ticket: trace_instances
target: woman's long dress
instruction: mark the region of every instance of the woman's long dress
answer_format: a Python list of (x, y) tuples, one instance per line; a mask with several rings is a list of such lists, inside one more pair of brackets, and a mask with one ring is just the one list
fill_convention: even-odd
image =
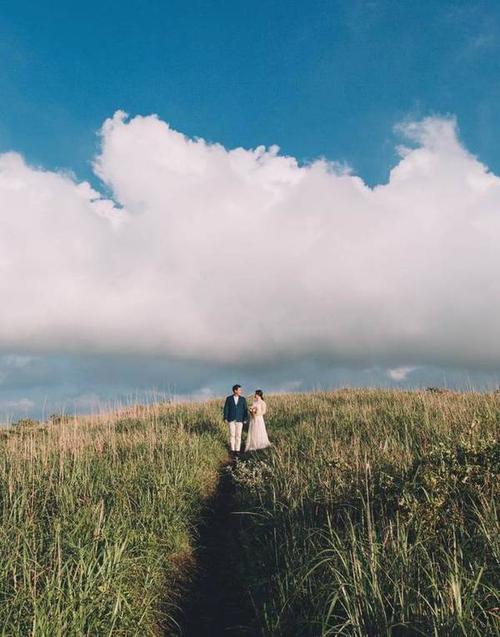
[(271, 443), (268, 438), (264, 418), (267, 408), (265, 401), (258, 399), (253, 402), (251, 406), (255, 411), (255, 413), (251, 413), (248, 435), (246, 440), (245, 451), (252, 451), (269, 447)]

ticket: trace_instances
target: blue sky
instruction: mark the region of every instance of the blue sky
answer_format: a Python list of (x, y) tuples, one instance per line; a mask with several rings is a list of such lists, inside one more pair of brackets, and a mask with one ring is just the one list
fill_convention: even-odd
[[(91, 164), (101, 144), (97, 132), (118, 108), (132, 116), (154, 114), (184, 135), (222, 144), (226, 149), (278, 145), (282, 153), (296, 158), (301, 166), (321, 157), (346, 164), (370, 186), (387, 183), (390, 170), (400, 161), (396, 149), (401, 140), (393, 128), (400, 122), (415, 122), (431, 116), (456, 118), (461, 144), (495, 174), (500, 174), (500, 10), (499, 2), (353, 0), (302, 2), (219, 2), (135, 1), (35, 2), (0, 0), (0, 154), (15, 150), (33, 167), (73, 173), (76, 181), (89, 180), (98, 191), (118, 197), (94, 175)], [(204, 395), (223, 392), (235, 380), (264, 385), (273, 389), (294, 389), (355, 384), (411, 386), (433, 384), (492, 387), (499, 383), (500, 363), (468, 367), (468, 358), (439, 357), (380, 360), (375, 356), (320, 360), (277, 361), (275, 366), (262, 361), (229, 365), (203, 355), (201, 359), (111, 352), (72, 351), (58, 345), (51, 348), (9, 347), (0, 345), (0, 422), (3, 414), (39, 413), (64, 403), (87, 409), (96, 402), (133, 395), (147, 389)]]
[(89, 162), (96, 150), (95, 130), (119, 107), (132, 115), (156, 113), (185, 134), (223, 143), (227, 147), (278, 144), (284, 152), (306, 161), (321, 156), (349, 163), (369, 184), (384, 182), (395, 159), (392, 129), (397, 121), (436, 113), (456, 115), (466, 147), (497, 173), (500, 169), (498, 105), (500, 101), (500, 5), (496, 2), (397, 1), (235, 2), (199, 2), (147, 1), (25, 2), (0, 2), (0, 94), (3, 98), (0, 119), (0, 150), (20, 150), (33, 164), (73, 170), (79, 178), (90, 178)]

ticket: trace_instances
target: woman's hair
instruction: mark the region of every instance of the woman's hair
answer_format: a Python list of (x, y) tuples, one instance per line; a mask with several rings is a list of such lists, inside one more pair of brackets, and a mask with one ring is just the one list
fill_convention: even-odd
[(255, 392), (255, 394), (261, 397), (262, 400), (263, 398), (263, 391), (261, 389), (257, 389)]

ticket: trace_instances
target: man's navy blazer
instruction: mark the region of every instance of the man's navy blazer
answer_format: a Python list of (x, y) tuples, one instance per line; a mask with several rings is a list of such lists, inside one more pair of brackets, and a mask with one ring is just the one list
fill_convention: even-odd
[(239, 422), (244, 422), (248, 420), (248, 412), (247, 403), (245, 397), (239, 396), (237, 405), (235, 403), (233, 395), (227, 397), (224, 406), (224, 420), (230, 422), (234, 421)]

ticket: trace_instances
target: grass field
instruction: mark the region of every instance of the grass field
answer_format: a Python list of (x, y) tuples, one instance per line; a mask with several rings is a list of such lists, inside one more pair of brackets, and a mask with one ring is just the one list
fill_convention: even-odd
[(500, 634), (499, 569), (500, 534), (496, 507), (498, 500), (500, 397), (495, 395), (362, 390), (287, 396), (269, 400), (269, 427), (277, 448), (234, 469), (241, 508), (247, 512), (242, 539), (245, 557), (242, 569), (258, 612), (254, 628), (257, 635), (343, 635), (348, 636), (422, 635), (478, 637)]
[(157, 635), (170, 630), (181, 587), (192, 567), (193, 529), (199, 517), (201, 504), (214, 490), (220, 463), (226, 454), (220, 427), (213, 419), (214, 412), (204, 406), (153, 406), (98, 417), (77, 419), (45, 427), (19, 427), (2, 435), (0, 447), (0, 623), (2, 635), (25, 637), (56, 637)]
[[(206, 503), (214, 495), (222, 471), (232, 483), (233, 512), (238, 514), (238, 555), (228, 589), (238, 580), (249, 594), (240, 604), (251, 610), (245, 635), (456, 636), (500, 635), (498, 588), (500, 535), (496, 505), (498, 497), (500, 397), (494, 394), (344, 390), (330, 393), (293, 394), (269, 397), (267, 422), (274, 448), (247, 457), (231, 468), (222, 468), (227, 456), (220, 401), (188, 405), (154, 405), (38, 426), (18, 426), (0, 434), (0, 634), (16, 637), (174, 635), (196, 564), (199, 523)], [(226, 528), (224, 519), (215, 528)]]

